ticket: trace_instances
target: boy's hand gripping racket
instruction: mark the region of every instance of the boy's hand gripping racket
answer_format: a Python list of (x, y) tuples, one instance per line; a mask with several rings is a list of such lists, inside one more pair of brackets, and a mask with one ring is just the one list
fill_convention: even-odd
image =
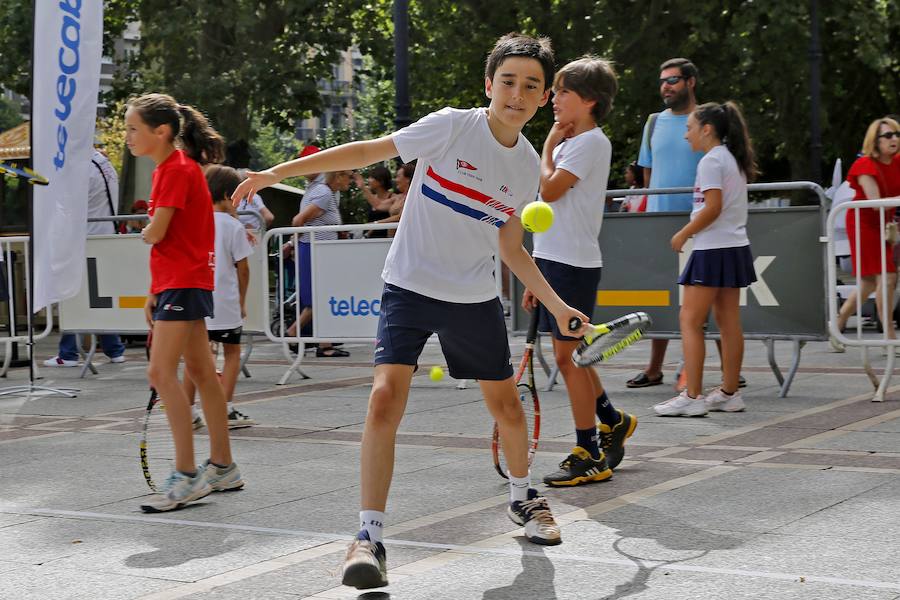
[[(641, 338), (643, 334), (652, 323), (650, 316), (643, 312), (635, 312), (599, 325), (594, 325), (592, 331), (585, 335), (582, 341), (573, 353), (572, 360), (578, 367), (586, 367), (609, 359)], [(570, 330), (578, 330), (581, 326), (580, 320), (573, 318), (570, 323)]]
[[(532, 311), (531, 318), (525, 344), (525, 350), (514, 379), (526, 419), (527, 432), (529, 437), (528, 458), (528, 465), (530, 466), (538, 446), (540, 430), (540, 407), (537, 389), (535, 383), (533, 362), (534, 356), (534, 348), (537, 335), (539, 312), (539, 307), (535, 307)], [(493, 429), (492, 451), (494, 466), (499, 475), (504, 478), (508, 478), (507, 469), (505, 465), (501, 449), (499, 428), (495, 421)], [(528, 377), (526, 383), (521, 381), (527, 367)]]
[[(152, 386), (144, 417), (142, 433), (140, 441), (140, 462), (143, 475), (148, 486), (154, 491), (159, 491), (161, 486), (174, 468), (175, 460), (175, 449), (174, 440), (169, 426), (164, 403)], [(148, 335), (146, 344), (147, 356), (149, 361), (152, 336), (152, 329)]]

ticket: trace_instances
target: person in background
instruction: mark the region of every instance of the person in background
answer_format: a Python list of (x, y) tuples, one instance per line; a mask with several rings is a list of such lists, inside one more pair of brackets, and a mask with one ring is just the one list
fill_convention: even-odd
[[(88, 204), (87, 218), (98, 217), (108, 217), (117, 215), (119, 185), (117, 173), (106, 155), (94, 148), (89, 171)], [(79, 355), (76, 334), (65, 334), (60, 337), (57, 355), (43, 362), (45, 367), (77, 367)], [(117, 334), (102, 334), (98, 336), (102, 350), (112, 364), (120, 364), (125, 362), (125, 346)], [(87, 229), (88, 235), (104, 235), (116, 233), (115, 223), (111, 220), (102, 222), (88, 222)]]
[[(391, 191), (393, 187), (389, 170), (381, 164), (369, 169), (367, 180), (363, 180), (362, 174), (354, 173), (353, 178), (356, 185), (361, 191), (368, 205), (367, 222), (372, 223), (377, 222), (388, 217), (393, 200)], [(368, 231), (366, 237), (375, 238), (382, 238), (387, 237), (387, 232), (383, 230)]]

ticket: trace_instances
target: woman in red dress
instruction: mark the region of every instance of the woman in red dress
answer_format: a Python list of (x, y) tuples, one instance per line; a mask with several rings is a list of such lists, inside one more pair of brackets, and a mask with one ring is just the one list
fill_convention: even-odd
[[(892, 313), (897, 276), (893, 261), (893, 248), (889, 242), (885, 242), (883, 260), (881, 245), (881, 221), (878, 209), (847, 210), (846, 223), (851, 252), (851, 260), (853, 271), (856, 276), (858, 260), (862, 298), (868, 298), (872, 291), (876, 291), (876, 302), (882, 323), (887, 327), (887, 337), (894, 340), (895, 334)], [(863, 143), (862, 154), (851, 167), (848, 173), (847, 180), (855, 191), (854, 200), (880, 199), (900, 196), (900, 124), (888, 117), (874, 120), (869, 126)], [(837, 321), (838, 328), (843, 329), (850, 316), (856, 312), (857, 293), (855, 292), (841, 308)], [(894, 208), (885, 209), (884, 224), (894, 221)], [(882, 306), (882, 286), (885, 282), (887, 289), (887, 311)], [(856, 223), (859, 214), (859, 247), (856, 243)]]

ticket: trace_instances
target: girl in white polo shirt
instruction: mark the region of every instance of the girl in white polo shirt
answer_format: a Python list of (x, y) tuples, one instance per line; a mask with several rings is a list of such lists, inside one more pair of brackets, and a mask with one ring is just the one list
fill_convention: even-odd
[[(693, 150), (706, 153), (698, 165), (694, 191), (694, 203), (690, 222), (671, 238), (671, 247), (679, 253), (689, 238), (694, 236), (693, 251), (678, 281), (685, 288), (680, 318), (687, 387), (680, 395), (653, 407), (656, 413), (663, 416), (703, 416), (709, 411), (738, 412), (746, 408), (737, 388), (743, 353), (743, 337), (739, 309), (740, 290), (756, 280), (746, 227), (748, 206), (747, 184), (757, 173), (752, 145), (744, 119), (738, 106), (731, 101), (724, 104), (708, 103), (700, 106), (688, 117), (686, 137)], [(711, 308), (720, 331), (722, 344), (723, 384), (704, 398), (701, 394), (705, 350), (704, 327)]]

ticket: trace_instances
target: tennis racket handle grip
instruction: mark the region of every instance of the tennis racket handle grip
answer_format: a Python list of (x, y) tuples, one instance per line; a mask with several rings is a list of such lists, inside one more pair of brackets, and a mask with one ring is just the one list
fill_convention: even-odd
[(577, 317), (573, 317), (569, 320), (568, 327), (570, 332), (575, 332), (582, 328), (582, 320)]

